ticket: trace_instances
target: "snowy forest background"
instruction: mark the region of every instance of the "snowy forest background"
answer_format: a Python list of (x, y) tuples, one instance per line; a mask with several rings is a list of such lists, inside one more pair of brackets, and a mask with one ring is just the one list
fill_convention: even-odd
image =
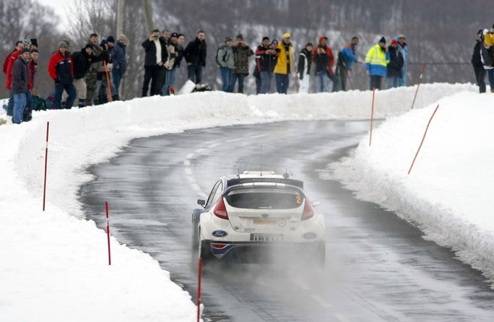
[[(326, 35), (335, 54), (355, 35), (359, 36), (358, 56), (363, 60), (367, 51), (383, 35), (388, 39), (402, 33), (406, 35), (410, 50), (408, 75), (410, 86), (418, 81), (423, 62), (427, 64), (422, 82), (474, 82), (473, 70), (470, 63), (476, 33), (479, 29), (492, 27), (494, 20), (491, 2), (483, 0), (352, 0), (340, 1), (318, 0), (163, 0), (149, 0), (155, 26), (160, 30), (164, 28), (186, 34), (186, 44), (196, 36), (198, 30), (205, 30), (208, 47), (208, 59), (203, 81), (218, 89), (220, 80), (215, 60), (216, 49), (226, 36), (234, 37), (240, 32), (254, 51), (264, 35), (280, 40), (283, 33), (290, 32), (297, 53), (307, 41), (316, 42), (319, 35)], [(43, 6), (33, 0), (3, 0), (0, 4), (0, 57), (2, 61), (12, 50), (16, 41), (25, 37), (38, 39), (40, 53), (39, 68), (35, 93), (45, 98), (53, 89), (53, 82), (48, 78), (47, 66), (50, 55), (54, 52), (59, 41), (67, 39), (71, 42), (71, 51), (78, 51), (85, 45), (90, 33), (95, 32), (105, 38), (110, 35), (117, 36), (117, 0), (81, 0), (65, 1), (64, 13), (71, 22), (71, 26), (61, 26), (62, 19), (51, 8)], [(123, 81), (123, 98), (128, 99), (139, 96), (143, 75), (144, 51), (140, 45), (148, 36), (142, 0), (125, 0), (123, 32), (129, 39), (127, 48), (128, 71)], [(367, 89), (368, 80), (362, 68), (357, 68), (353, 75), (353, 89)], [(186, 70), (184, 62), (177, 75), (177, 88), (186, 81)], [(254, 79), (250, 76), (247, 80), (247, 93), (254, 93)], [(0, 98), (8, 96), (5, 86), (1, 86)], [(0, 83), (5, 84), (5, 75), (1, 73)], [(254, 59), (251, 58), (251, 71), (254, 67)]]

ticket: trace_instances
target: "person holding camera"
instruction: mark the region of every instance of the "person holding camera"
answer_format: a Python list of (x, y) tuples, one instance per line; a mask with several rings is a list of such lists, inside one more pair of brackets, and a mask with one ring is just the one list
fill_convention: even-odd
[(337, 84), (337, 80), (335, 75), (333, 71), (333, 67), (335, 60), (333, 53), (331, 49), (327, 44), (328, 37), (324, 36), (320, 36), (318, 42), (318, 46), (314, 48), (312, 54), (315, 67), (316, 93), (325, 92), (329, 92), (329, 81), (332, 80), (333, 84), (333, 89), (336, 89)]
[(278, 55), (276, 48), (271, 45), (269, 37), (264, 36), (261, 43), (256, 50), (256, 67), (259, 72), (261, 81), (261, 85), (260, 89), (259, 94), (266, 94), (270, 92), (270, 88), (271, 80), (274, 68), (276, 64)]
[(233, 49), (234, 59), (235, 65), (233, 77), (232, 90), (234, 87), (238, 79), (238, 88), (237, 93), (243, 93), (245, 77), (249, 75), (248, 62), (248, 58), (254, 54), (253, 50), (245, 43), (242, 34), (238, 34), (236, 37), (236, 44), (232, 47)]
[(164, 72), (163, 68), (168, 56), (165, 40), (161, 38), (159, 29), (154, 29), (151, 33), (148, 39), (147, 39), (141, 44), (145, 51), (145, 62), (144, 66), (145, 70), (141, 96), (144, 97), (148, 95), (149, 85), (151, 83), (150, 95), (152, 96), (160, 94), (162, 84), (161, 83), (162, 78), (160, 74)]

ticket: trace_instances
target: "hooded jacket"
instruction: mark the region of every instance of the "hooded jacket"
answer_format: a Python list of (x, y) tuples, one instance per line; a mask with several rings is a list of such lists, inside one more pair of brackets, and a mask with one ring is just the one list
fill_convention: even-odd
[(275, 74), (280, 74), (287, 75), (296, 69), (295, 68), (293, 58), (293, 47), (291, 42), (285, 43), (282, 39), (278, 44), (277, 48), (279, 49), (279, 53), (277, 62), (274, 71)]
[[(332, 51), (330, 47), (322, 44), (322, 41), (328, 38), (321, 36), (318, 41), (318, 46), (314, 48), (312, 52), (313, 60), (315, 67), (315, 73), (327, 72), (329, 76), (330, 75), (334, 75), (333, 67), (335, 62), (335, 58)], [(319, 49), (323, 49), (325, 51), (322, 53), (320, 53)]]
[(376, 46), (371, 47), (367, 53), (365, 61), (365, 67), (369, 72), (369, 76), (376, 76), (387, 77), (387, 65), (390, 60), (389, 57), (389, 53), (383, 48), (378, 44), (374, 45)]

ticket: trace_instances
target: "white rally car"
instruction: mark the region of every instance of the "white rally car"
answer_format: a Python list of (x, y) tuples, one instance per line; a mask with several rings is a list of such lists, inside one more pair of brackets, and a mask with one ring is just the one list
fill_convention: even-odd
[(199, 249), (199, 255), (205, 260), (234, 256), (241, 258), (259, 254), (268, 249), (274, 252), (284, 252), (288, 250), (295, 250), (304, 257), (309, 256), (319, 263), (325, 263), (325, 225), (323, 216), (316, 213), (312, 204), (304, 193), (302, 181), (289, 178), (287, 174), (280, 175), (270, 171), (247, 171), (242, 174), (221, 177), (214, 185), (207, 200), (200, 199), (196, 202), (204, 208), (196, 209), (192, 212), (193, 234), (193, 249)]

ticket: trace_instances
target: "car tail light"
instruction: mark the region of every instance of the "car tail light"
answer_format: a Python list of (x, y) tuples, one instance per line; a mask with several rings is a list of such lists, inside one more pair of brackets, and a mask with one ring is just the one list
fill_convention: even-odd
[(312, 218), (314, 215), (314, 210), (310, 201), (306, 196), (305, 201), (304, 209), (301, 220), (306, 220)]
[(228, 214), (225, 205), (223, 197), (221, 197), (219, 201), (215, 207), (213, 211), (214, 215), (222, 219), (228, 220)]

